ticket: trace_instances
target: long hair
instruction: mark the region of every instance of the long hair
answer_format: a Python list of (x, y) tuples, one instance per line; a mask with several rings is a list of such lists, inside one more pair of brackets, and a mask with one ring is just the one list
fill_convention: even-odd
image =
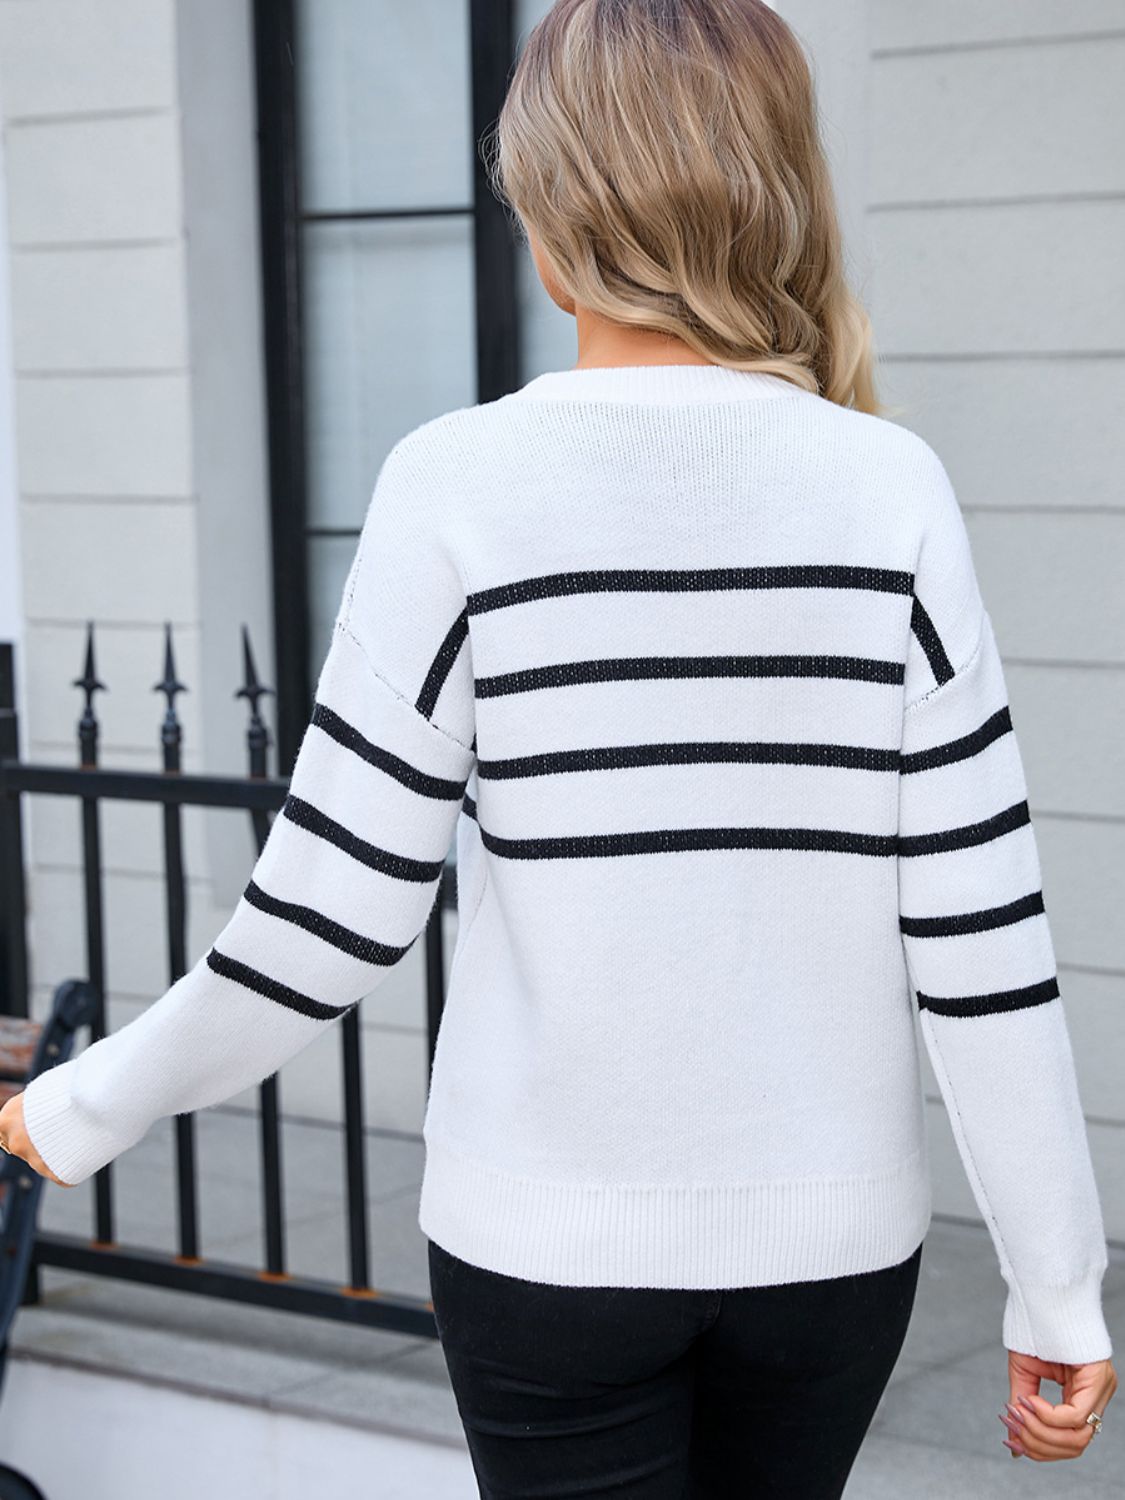
[(820, 135), (814, 84), (802, 46), (786, 23), (762, 0), (558, 0), (525, 38), (498, 120), (481, 142), (491, 190), (516, 215), (516, 234), (533, 229), (560, 289), (610, 321), (670, 333), (716, 364), (775, 373), (842, 405), (882, 415), (873, 380), (872, 328), (867, 313), (846, 282), (835, 195)]

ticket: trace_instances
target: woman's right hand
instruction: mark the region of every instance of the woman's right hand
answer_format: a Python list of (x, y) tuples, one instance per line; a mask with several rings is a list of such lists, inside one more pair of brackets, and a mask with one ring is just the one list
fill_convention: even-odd
[[(1096, 1428), (1086, 1420), (1091, 1413), (1103, 1415), (1119, 1384), (1111, 1360), (1072, 1365), (1049, 1362), (1015, 1351), (1009, 1351), (1010, 1398), (1004, 1420), (1010, 1435), (1005, 1441), (1014, 1457), (1025, 1456), (1043, 1462), (1082, 1456), (1095, 1436)], [(1062, 1401), (1055, 1406), (1038, 1391), (1043, 1379), (1054, 1380), (1062, 1389)]]

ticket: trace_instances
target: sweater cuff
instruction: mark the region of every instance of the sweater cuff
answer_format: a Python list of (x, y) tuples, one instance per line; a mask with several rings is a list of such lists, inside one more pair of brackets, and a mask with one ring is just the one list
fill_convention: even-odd
[(79, 1058), (73, 1058), (45, 1070), (32, 1079), (22, 1091), (24, 1124), (33, 1146), (53, 1173), (69, 1186), (87, 1179), (123, 1149), (117, 1132), (109, 1132), (72, 1100), (71, 1091)]
[(1102, 1306), (1101, 1285), (1105, 1267), (1101, 1266), (1078, 1280), (1061, 1285), (1010, 1284), (1003, 1319), (1003, 1343), (1009, 1350), (1029, 1354), (1046, 1361), (1073, 1364), (1087, 1363), (1112, 1358), (1112, 1345)]

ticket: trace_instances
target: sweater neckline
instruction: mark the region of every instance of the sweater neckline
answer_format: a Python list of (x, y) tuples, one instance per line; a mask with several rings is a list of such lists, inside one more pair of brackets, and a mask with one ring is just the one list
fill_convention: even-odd
[(524, 400), (590, 400), (630, 403), (667, 403), (813, 398), (815, 394), (772, 372), (736, 369), (717, 364), (680, 364), (662, 364), (573, 367), (541, 373), (510, 394)]

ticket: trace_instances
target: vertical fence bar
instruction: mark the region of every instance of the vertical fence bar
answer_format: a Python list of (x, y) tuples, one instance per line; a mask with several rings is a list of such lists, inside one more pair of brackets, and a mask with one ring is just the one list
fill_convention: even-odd
[(21, 798), (19, 793), (7, 790), (2, 761), (19, 759), (19, 747), (14, 644), (0, 641), (0, 1014), (22, 1017), (29, 1015), (29, 985)]
[[(174, 983), (187, 972), (186, 922), (187, 918), (186, 886), (183, 856), (182, 808), (177, 804), (165, 803), (162, 816), (165, 876), (166, 920), (169, 961), (169, 983)], [(187, 1261), (200, 1260), (198, 1198), (194, 1114), (178, 1114), (174, 1121), (179, 1259)], [(175, 674), (170, 625), (166, 623), (164, 674), (153, 690), (166, 695), (167, 707), (161, 728), (163, 774), (173, 776), (181, 774), (182, 729), (175, 710), (176, 693), (186, 690)]]
[[(94, 1003), (90, 1034), (91, 1043), (106, 1035), (104, 915), (99, 799), (95, 791), (82, 794), (81, 804), (84, 904), (88, 978), (93, 991)], [(106, 688), (96, 676), (94, 656), (94, 628), (91, 620), (87, 626), (86, 652), (83, 676), (71, 683), (84, 691), (85, 704), (77, 726), (80, 770), (94, 772), (98, 769), (99, 724), (93, 708), (93, 693)], [(112, 1161), (94, 1173), (95, 1242), (111, 1246), (114, 1241), (113, 1186), (113, 1165)]]
[[(186, 908), (180, 808), (165, 804), (163, 811), (163, 828), (166, 888), (166, 916), (169, 950), (169, 976), (172, 984), (186, 972)], [(177, 1114), (174, 1121), (179, 1257), (185, 1260), (199, 1260), (199, 1226), (194, 1114)]]
[[(280, 1122), (280, 1082), (278, 1072), (261, 1082), (259, 1093), (259, 1120), (265, 1275), (281, 1277), (286, 1274), (284, 1199)], [(267, 775), (268, 729), (259, 712), (259, 699), (271, 691), (259, 681), (248, 630), (244, 623), (242, 630), (243, 668), (244, 681), (236, 696), (246, 698), (250, 707), (247, 740), (250, 779), (261, 779)], [(255, 846), (260, 856), (271, 828), (266, 812), (253, 809), (251, 817)]]
[(279, 1075), (275, 1073), (262, 1082), (259, 1089), (260, 1109), (260, 1145), (261, 1149), (265, 1269), (268, 1275), (279, 1276), (285, 1275), (285, 1247), (282, 1184), (282, 1165), (279, 1120)]
[(362, 1040), (359, 1006), (355, 1005), (345, 1013), (341, 1023), (344, 1101), (345, 1161), (346, 1178), (350, 1288), (357, 1291), (369, 1289), (369, 1268), (362, 1062)]

